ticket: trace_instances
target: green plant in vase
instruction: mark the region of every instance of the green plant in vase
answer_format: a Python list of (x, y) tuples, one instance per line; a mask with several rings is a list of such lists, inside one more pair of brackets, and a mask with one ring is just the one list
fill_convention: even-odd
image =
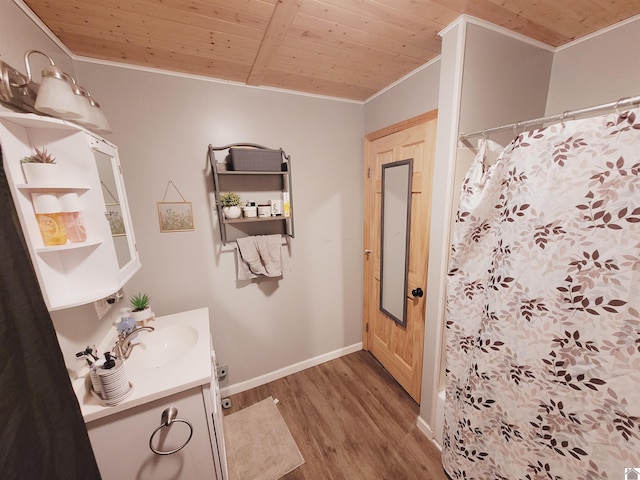
[(149, 307), (149, 301), (150, 301), (149, 297), (146, 293), (144, 294), (139, 293), (130, 298), (130, 304), (132, 308), (132, 312), (138, 312), (143, 310)]
[(233, 192), (228, 192), (220, 195), (218, 203), (223, 209), (224, 214), (226, 218), (231, 219), (239, 218), (243, 212), (240, 207), (242, 203), (241, 198), (237, 193)]
[(145, 293), (138, 293), (130, 298), (129, 303), (131, 307), (131, 317), (139, 324), (144, 324), (144, 322), (153, 316), (150, 306), (150, 300), (149, 296)]
[(42, 150), (35, 148), (36, 152), (34, 155), (26, 156), (21, 159), (21, 163), (33, 163), (52, 164), (56, 164), (56, 159), (49, 153), (43, 148)]
[(26, 182), (32, 184), (53, 184), (59, 181), (57, 169), (56, 159), (43, 148), (35, 148), (36, 153), (32, 155), (26, 156), (20, 160), (25, 178)]

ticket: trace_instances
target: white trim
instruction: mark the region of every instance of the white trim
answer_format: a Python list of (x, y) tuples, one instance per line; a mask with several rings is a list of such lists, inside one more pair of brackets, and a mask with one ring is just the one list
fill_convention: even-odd
[(430, 60), (426, 63), (418, 67), (394, 82), (384, 88), (365, 100), (363, 103), (365, 104), (373, 100), (379, 96), (385, 93), (397, 85), (403, 82), (414, 75), (436, 63), (441, 60), (441, 55), (437, 55), (437, 56)]
[(596, 31), (581, 37), (570, 42), (560, 46), (555, 49), (556, 53), (569, 48), (576, 46), (576, 45), (590, 40), (596, 38), (601, 35), (606, 34), (612, 31), (622, 27), (628, 24), (633, 22), (640, 21), (640, 14), (634, 16), (611, 25), (600, 29)]
[[(550, 45), (501, 26), (492, 23), (467, 14), (463, 14), (454, 21), (455, 24), (459, 21), (463, 23), (463, 25), (470, 24), (476, 25), (512, 38), (517, 40), (548, 51), (553, 52), (557, 51), (556, 47)], [(440, 33), (444, 34), (448, 32), (449, 26)]]
[(442, 452), (442, 448), (440, 444), (435, 440), (435, 435), (433, 430), (427, 422), (419, 415), (417, 419), (416, 425), (419, 431), (424, 434), (427, 439), (430, 440), (439, 451)]
[(459, 26), (464, 26), (464, 22), (466, 21), (466, 18), (464, 14), (458, 17), (452, 22), (439, 32), (438, 33), (438, 34), (441, 38), (455, 28)]
[(427, 422), (428, 421), (424, 420), (421, 416), (418, 416), (417, 419), (417, 423), (416, 423), (418, 430), (422, 433), (430, 440), (434, 439), (434, 432), (433, 430)]
[[(438, 396), (440, 392), (440, 383), (442, 364), (442, 352), (444, 329), (443, 327), (446, 307), (446, 286), (450, 243), (451, 216), (447, 213), (444, 217), (444, 223), (441, 227), (444, 236), (439, 255), (441, 259), (438, 287), (437, 306), (437, 328), (438, 336), (434, 351), (434, 366), (436, 370), (431, 387), (432, 396), (431, 409), (429, 413), (429, 420), (435, 425), (437, 421), (438, 405)], [(452, 101), (453, 111), (448, 140), (449, 146), (448, 150), (449, 156), (447, 164), (447, 171), (445, 184), (446, 188), (443, 208), (445, 212), (451, 212), (453, 203), (457, 149), (458, 142), (460, 106), (461, 102), (464, 67), (466, 35), (466, 29), (462, 23), (457, 33), (458, 37), (457, 42), (456, 61), (454, 77), (455, 82)]]
[(355, 344), (332, 351), (309, 359), (254, 378), (249, 380), (225, 387), (220, 390), (221, 396), (224, 398), (268, 383), (301, 371), (344, 356), (358, 351), (362, 350), (363, 346), (362, 341)]

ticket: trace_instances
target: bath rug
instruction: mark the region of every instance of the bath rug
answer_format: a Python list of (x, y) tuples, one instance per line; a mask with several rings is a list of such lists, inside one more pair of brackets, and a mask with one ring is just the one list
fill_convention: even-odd
[(224, 418), (224, 433), (229, 474), (229, 480), (276, 480), (303, 464), (304, 460), (285, 422), (271, 396), (264, 400), (225, 417)]

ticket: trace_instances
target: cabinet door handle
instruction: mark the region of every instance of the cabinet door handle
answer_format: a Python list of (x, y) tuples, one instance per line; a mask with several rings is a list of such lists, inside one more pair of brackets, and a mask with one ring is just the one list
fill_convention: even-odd
[[(151, 435), (149, 441), (149, 447), (154, 454), (161, 455), (170, 455), (179, 451), (187, 445), (191, 439), (193, 434), (193, 426), (186, 420), (177, 418), (178, 410), (176, 407), (169, 407), (162, 412), (160, 426), (155, 429)], [(153, 443), (153, 439), (157, 432), (159, 432), (163, 427), (168, 427), (175, 422), (185, 423), (189, 428), (189, 436), (182, 446), (170, 451), (160, 451), (154, 448)]]

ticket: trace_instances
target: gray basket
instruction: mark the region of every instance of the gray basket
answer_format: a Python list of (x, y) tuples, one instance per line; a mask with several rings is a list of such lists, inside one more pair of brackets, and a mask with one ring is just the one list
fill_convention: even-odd
[(282, 167), (282, 157), (281, 150), (248, 148), (230, 148), (227, 158), (227, 169), (234, 171), (258, 171), (262, 172), (281, 171)]

